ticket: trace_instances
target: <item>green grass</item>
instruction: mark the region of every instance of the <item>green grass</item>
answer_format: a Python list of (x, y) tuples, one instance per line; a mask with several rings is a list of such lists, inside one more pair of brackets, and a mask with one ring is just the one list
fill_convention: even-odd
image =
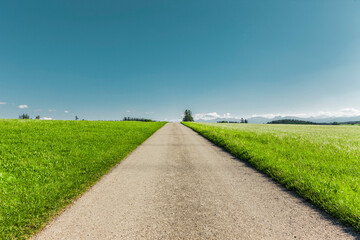
[(69, 121), (14, 120), (0, 120), (0, 239), (26, 239), (41, 228), (54, 216), (100, 178), (104, 174), (126, 156), (164, 124), (160, 122), (145, 123), (141, 122), (115, 122)]
[(218, 145), (222, 147), (239, 158), (245, 160), (260, 171), (265, 173), (288, 188), (296, 192), (313, 203), (344, 222), (351, 225), (360, 233), (360, 126), (331, 126), (285, 125), (236, 124), (215, 124), (183, 123)]

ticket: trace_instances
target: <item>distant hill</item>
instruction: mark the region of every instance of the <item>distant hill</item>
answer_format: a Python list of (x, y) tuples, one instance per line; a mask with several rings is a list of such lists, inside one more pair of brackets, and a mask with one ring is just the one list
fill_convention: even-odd
[(342, 122), (339, 124), (348, 124), (352, 125), (356, 124), (360, 124), (360, 121), (351, 121), (347, 122)]
[(349, 125), (360, 124), (360, 121), (356, 121), (340, 122), (323, 123), (319, 123), (308, 121), (299, 120), (293, 119), (284, 119), (280, 120), (276, 120), (268, 122), (268, 124), (291, 124), (308, 125), (341, 125), (345, 124)]
[[(249, 123), (261, 124), (265, 124), (272, 121), (288, 119), (310, 122), (319, 123), (330, 123), (337, 122), (343, 124), (360, 124), (360, 116), (348, 117), (329, 117), (323, 116), (317, 117), (301, 118), (293, 116), (288, 116), (280, 117), (282, 116), (277, 116), (273, 118), (257, 117), (245, 118), (247, 119)], [(219, 121), (235, 121), (233, 122), (239, 121), (239, 118), (216, 118), (214, 119), (208, 120), (204, 120), (200, 119), (196, 121), (200, 122), (204, 122), (215, 123)]]
[(291, 124), (308, 125), (318, 125), (322, 123), (317, 123), (309, 121), (298, 120), (294, 119), (283, 119), (281, 120), (276, 120), (268, 122), (268, 124)]
[(330, 123), (337, 122), (343, 124), (358, 124), (355, 122), (360, 122), (360, 116), (348, 117), (316, 117), (302, 118), (291, 116), (286, 116), (282, 117), (280, 116), (276, 116), (278, 117), (270, 118), (260, 117), (248, 118), (249, 123), (266, 123), (272, 121), (288, 119), (290, 119), (308, 122), (321, 123)]

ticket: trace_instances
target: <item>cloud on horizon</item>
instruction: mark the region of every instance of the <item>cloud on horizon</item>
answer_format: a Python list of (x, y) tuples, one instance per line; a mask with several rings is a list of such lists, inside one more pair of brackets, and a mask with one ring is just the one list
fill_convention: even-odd
[[(351, 108), (344, 108), (337, 111), (322, 111), (310, 113), (279, 113), (259, 114), (255, 114), (250, 116), (244, 117), (246, 118), (261, 117), (271, 119), (277, 117), (287, 117), (285, 116), (304, 118), (310, 118), (312, 117), (317, 118), (342, 117), (351, 117), (360, 116), (360, 111), (359, 109)], [(221, 118), (224, 119), (241, 119), (242, 117), (233, 116), (231, 113), (228, 113), (221, 115), (216, 112), (213, 112), (209, 113), (203, 113), (195, 114), (194, 116), (194, 120), (202, 120), (207, 121)]]
[(4, 105), (8, 103), (5, 102), (0, 102), (0, 105)]
[(69, 111), (67, 110), (65, 110), (64, 113), (69, 113)]
[(182, 118), (176, 119), (172, 119), (164, 118), (163, 122), (164, 121), (169, 122), (181, 122), (182, 120)]
[(53, 120), (53, 118), (49, 117), (43, 117), (39, 119), (43, 120)]
[(216, 112), (211, 112), (213, 113), (203, 113), (195, 114), (194, 117), (195, 122), (197, 120), (211, 120), (219, 118), (226, 118), (224, 119), (231, 118), (237, 118), (233, 116), (229, 113), (225, 113), (227, 114), (220, 115)]
[(19, 105), (18, 108), (21, 109), (25, 109), (29, 108), (28, 105)]
[(287, 113), (265, 114), (253, 115), (250, 117), (262, 117), (272, 119), (270, 118), (279, 117), (283, 117), (290, 116), (302, 118), (312, 118), (310, 117), (319, 118), (340, 117), (351, 117), (360, 116), (360, 111), (359, 109), (351, 108), (344, 108), (337, 111), (323, 111), (308, 113)]

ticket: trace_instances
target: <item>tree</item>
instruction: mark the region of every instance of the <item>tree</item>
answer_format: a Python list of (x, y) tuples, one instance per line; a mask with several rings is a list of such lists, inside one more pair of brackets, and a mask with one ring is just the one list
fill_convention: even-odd
[(78, 120), (79, 119), (78, 116), (75, 116), (75, 120)]
[(127, 117), (125, 117), (124, 116), (123, 121), (134, 121), (149, 122), (153, 122), (153, 120), (144, 118)]
[(242, 117), (241, 119), (241, 123), (244, 123), (244, 119)]
[(40, 115), (38, 115), (34, 118), (36, 119), (40, 119)]
[(19, 114), (19, 119), (30, 119), (29, 115), (24, 113), (20, 115)]
[(244, 123), (246, 123), (247, 125), (248, 121), (247, 118), (246, 120), (245, 118)]
[(192, 116), (192, 112), (191, 111), (187, 109), (186, 111), (185, 109), (183, 121), (188, 122), (190, 122), (194, 121)]

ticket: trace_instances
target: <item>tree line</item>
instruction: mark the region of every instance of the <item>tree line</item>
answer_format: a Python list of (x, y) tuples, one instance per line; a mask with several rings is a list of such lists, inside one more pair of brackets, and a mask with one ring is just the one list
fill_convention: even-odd
[(349, 122), (339, 122), (323, 123), (319, 123), (308, 121), (299, 120), (293, 119), (283, 119), (279, 120), (275, 120), (270, 122), (267, 122), (267, 124), (289, 124), (306, 125), (335, 125), (348, 124), (352, 124), (352, 125), (360, 123), (359, 121)]
[(124, 116), (123, 121), (134, 121), (149, 122), (154, 122), (154, 120), (142, 118), (129, 117), (125, 117)]
[[(19, 119), (31, 119), (29, 115), (25, 113), (24, 113), (20, 115), (19, 114)], [(40, 119), (40, 115), (38, 115), (33, 118), (39, 120)], [(75, 116), (75, 120), (79, 120), (79, 117), (77, 116)], [(81, 119), (84, 120), (86, 119)]]
[(248, 122), (248, 120), (243, 118), (241, 118), (240, 121), (227, 121), (221, 120), (223, 121), (217, 121), (217, 123), (243, 123), (247, 124)]
[[(122, 121), (133, 121), (150, 122), (155, 122), (154, 120), (150, 119), (143, 118), (129, 117), (124, 117)], [(19, 119), (31, 119), (29, 115), (25, 113), (24, 113), (20, 115), (19, 114)], [(40, 119), (40, 115), (38, 115), (33, 119)], [(75, 116), (75, 120), (79, 120), (79, 117), (77, 116)], [(84, 120), (86, 119), (81, 119)]]
[[(19, 114), (19, 119), (31, 119), (29, 115), (25, 113), (24, 113), (20, 115)], [(40, 115), (37, 115), (37, 117), (36, 115), (34, 119), (40, 119)]]

